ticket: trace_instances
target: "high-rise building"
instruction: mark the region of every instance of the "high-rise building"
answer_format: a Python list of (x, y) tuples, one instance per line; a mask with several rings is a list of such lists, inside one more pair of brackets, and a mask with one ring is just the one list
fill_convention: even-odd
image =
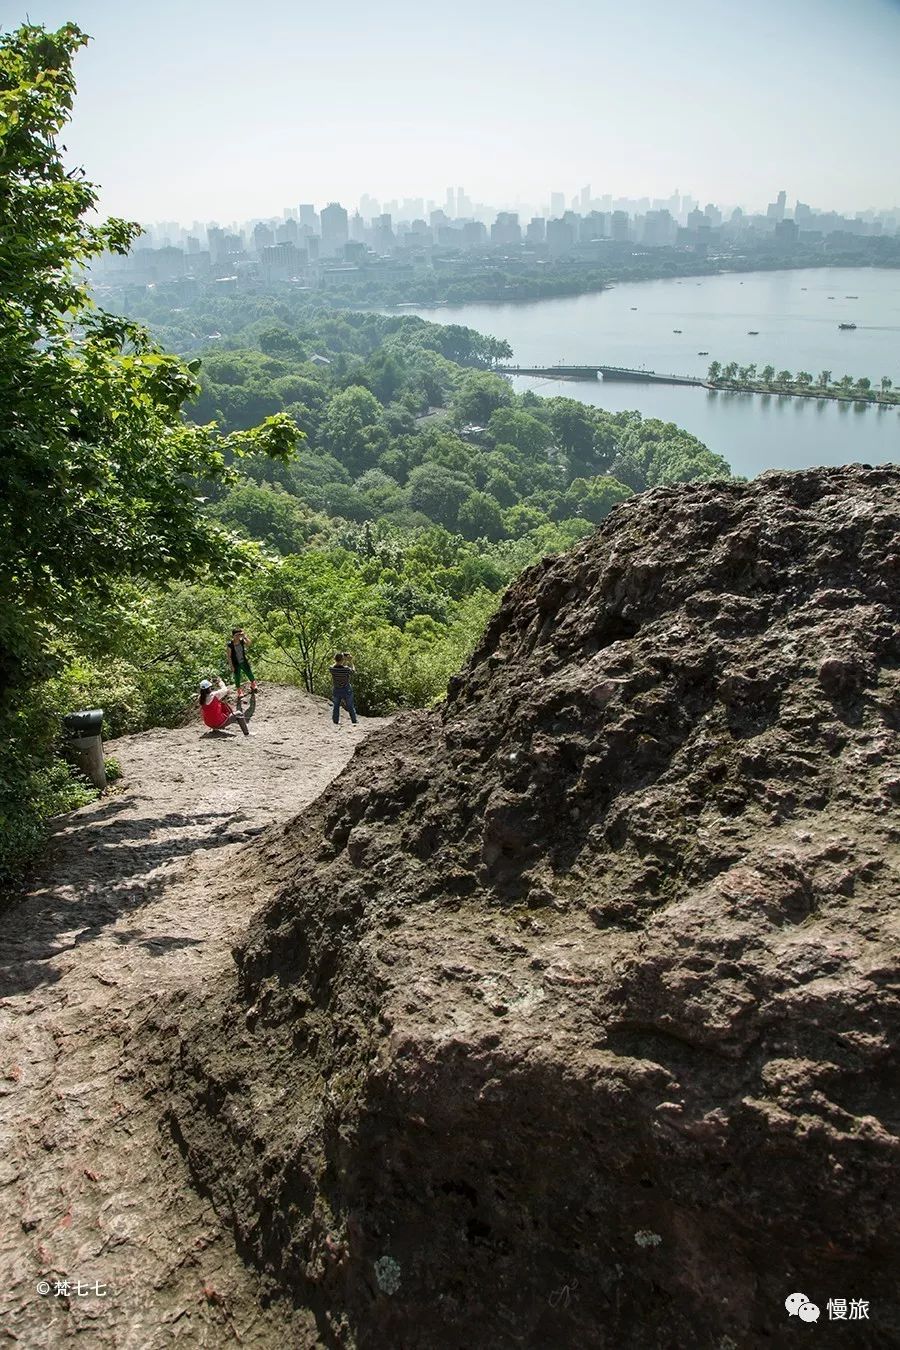
[(674, 243), (677, 236), (677, 223), (667, 208), (648, 211), (644, 217), (642, 239), (643, 243), (650, 247), (663, 247)]
[(565, 209), (565, 201), (564, 194), (560, 192), (551, 192), (550, 201), (550, 214), (554, 217), (561, 217)]
[(582, 217), (578, 231), (579, 241), (583, 243), (591, 242), (606, 237), (608, 230), (608, 219), (606, 215), (599, 211), (592, 210)]
[(273, 232), (269, 226), (264, 222), (260, 222), (254, 227), (253, 234), (254, 250), (260, 255), (264, 248), (270, 247), (275, 243), (275, 238)]
[(292, 218), (288, 218), (276, 229), (276, 241), (282, 243), (292, 243), (296, 245), (299, 239), (299, 229), (298, 222)]
[(616, 210), (612, 212), (610, 224), (611, 238), (617, 242), (628, 242), (629, 238), (629, 217), (627, 212), (623, 210)]
[(392, 216), (388, 213), (382, 213), (373, 221), (373, 243), (376, 250), (383, 253), (390, 252), (394, 246), (395, 238), (392, 223)]
[(342, 251), (349, 238), (348, 219), (348, 213), (339, 203), (333, 202), (323, 208), (320, 214), (321, 223), (322, 253), (323, 257), (335, 256)]
[(300, 224), (307, 227), (312, 231), (318, 233), (319, 220), (315, 208), (312, 204), (299, 204), (298, 213)]
[(448, 187), (446, 191), (445, 211), (447, 216), (452, 220), (456, 215), (456, 204), (455, 195), (453, 187)]
[(544, 243), (546, 236), (546, 220), (542, 217), (532, 217), (526, 229), (526, 241), (533, 244), (540, 244)]
[(207, 230), (207, 237), (211, 260), (215, 264), (223, 262), (226, 255), (226, 232), (218, 226), (209, 226)]
[(576, 243), (576, 226), (565, 218), (547, 220), (546, 227), (546, 242), (550, 257), (558, 257), (570, 252)]
[(260, 252), (260, 261), (266, 281), (281, 280), (288, 280), (301, 274), (305, 268), (307, 260), (305, 251), (299, 250), (295, 244), (290, 242), (283, 242), (265, 247)]
[(503, 246), (517, 245), (521, 243), (521, 230), (517, 214), (510, 212), (499, 212), (491, 229), (491, 242), (496, 245)]
[(466, 196), (462, 186), (458, 186), (456, 192), (456, 207), (457, 217), (469, 217), (472, 213), (472, 204)]
[(785, 219), (786, 199), (786, 193), (783, 189), (778, 194), (775, 202), (769, 204), (767, 208), (767, 218), (773, 220), (777, 223)]
[(590, 210), (591, 196), (591, 187), (588, 183), (580, 191), (579, 205), (582, 213), (586, 213)]

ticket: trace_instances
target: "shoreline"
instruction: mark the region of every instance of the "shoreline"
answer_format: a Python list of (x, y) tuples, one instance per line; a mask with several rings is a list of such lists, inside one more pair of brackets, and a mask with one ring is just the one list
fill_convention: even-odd
[[(900, 272), (900, 264), (880, 263), (850, 263), (818, 261), (792, 265), (781, 262), (776, 268), (754, 265), (750, 267), (710, 267), (689, 271), (636, 277), (614, 276), (599, 285), (592, 285), (576, 291), (526, 297), (512, 296), (505, 298), (427, 301), (406, 301), (389, 304), (367, 303), (356, 308), (394, 316), (420, 311), (449, 311), (477, 306), (488, 308), (514, 307), (564, 300), (572, 300), (609, 291), (619, 286), (654, 284), (662, 281), (677, 282), (697, 277), (744, 276), (757, 272), (766, 274), (806, 272), (825, 270), (850, 270), (861, 267), (871, 271)], [(341, 303), (340, 308), (354, 307), (351, 302)]]
[(872, 390), (867, 393), (852, 393), (819, 389), (760, 388), (744, 385), (725, 384), (706, 381), (697, 381), (701, 386), (714, 393), (729, 393), (776, 397), (809, 398), (827, 401), (900, 408), (900, 393), (884, 395)]

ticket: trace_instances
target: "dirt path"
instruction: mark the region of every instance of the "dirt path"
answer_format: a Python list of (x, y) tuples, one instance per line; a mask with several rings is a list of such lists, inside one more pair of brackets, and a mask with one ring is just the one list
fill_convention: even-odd
[(339, 772), (376, 718), (334, 728), (326, 703), (290, 689), (271, 687), (262, 690), (250, 740), (203, 737), (201, 726), (155, 731), (109, 743), (125, 772), (123, 791), (57, 821), (45, 862), (25, 901), (0, 918), (0, 1343), (59, 1347), (78, 1334), (85, 1344), (143, 1349), (172, 1344), (314, 1347), (316, 1335), (302, 1314), (260, 1307), (256, 1278), (243, 1266), (209, 1206), (189, 1188), (179, 1159), (161, 1148), (155, 1109), (144, 1099), (128, 1044), (131, 1028), (148, 1002), (189, 986), (201, 991), (231, 959), (229, 947), (266, 896), (241, 890), (241, 845), (270, 825), (303, 810)]

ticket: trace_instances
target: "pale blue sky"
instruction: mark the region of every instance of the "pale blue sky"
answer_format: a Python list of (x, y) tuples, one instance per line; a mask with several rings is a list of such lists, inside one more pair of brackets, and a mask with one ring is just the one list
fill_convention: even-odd
[(446, 186), (462, 184), (470, 197), (502, 205), (519, 199), (542, 203), (553, 189), (571, 194), (590, 181), (594, 195), (666, 196), (676, 187), (705, 200), (764, 205), (779, 188), (816, 205), (849, 210), (900, 202), (897, 146), (900, 121), (900, 5), (897, 0), (760, 0), (741, 6), (725, 0), (448, 0), (438, 5), (422, 0), (317, 0), (71, 0), (64, 4), (35, 0), (27, 6), (30, 20), (54, 26), (71, 18), (95, 38), (78, 60), (79, 98), (66, 142), (70, 157), (102, 185), (104, 210), (139, 219), (233, 219), (279, 213), (284, 206), (339, 199), (352, 207), (366, 190), (380, 199), (417, 195), (442, 200)]

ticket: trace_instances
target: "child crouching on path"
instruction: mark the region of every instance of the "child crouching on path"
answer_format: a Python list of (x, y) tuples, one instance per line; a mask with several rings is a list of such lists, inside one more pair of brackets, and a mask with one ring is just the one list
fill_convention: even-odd
[(347, 708), (352, 724), (358, 723), (351, 680), (351, 675), (355, 673), (350, 653), (336, 652), (334, 658), (334, 663), (330, 668), (333, 685), (333, 710), (332, 719), (335, 724), (339, 724), (341, 703)]
[(245, 736), (250, 736), (250, 732), (245, 715), (241, 712), (235, 712), (227, 701), (228, 689), (222, 680), (217, 677), (216, 683), (206, 679), (202, 680), (199, 687), (199, 703), (204, 723), (213, 730), (221, 730), (233, 723), (237, 724)]

